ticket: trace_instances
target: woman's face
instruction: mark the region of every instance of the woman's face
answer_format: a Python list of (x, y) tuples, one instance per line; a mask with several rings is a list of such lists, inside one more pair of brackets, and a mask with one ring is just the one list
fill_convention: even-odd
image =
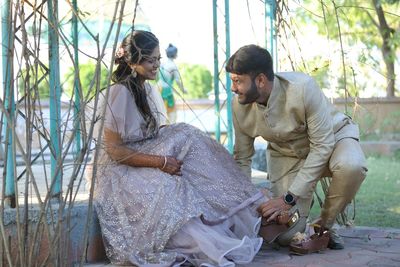
[(136, 72), (145, 80), (155, 80), (158, 73), (158, 70), (160, 66), (160, 60), (161, 58), (159, 46), (157, 46), (150, 55), (146, 56), (143, 57), (143, 61), (139, 64), (136, 65)]

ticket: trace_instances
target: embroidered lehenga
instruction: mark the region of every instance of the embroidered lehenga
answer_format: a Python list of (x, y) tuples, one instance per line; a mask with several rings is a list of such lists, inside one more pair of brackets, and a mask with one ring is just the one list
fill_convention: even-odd
[[(174, 156), (183, 160), (182, 176), (174, 176), (155, 168), (132, 167), (118, 163), (110, 159), (105, 151), (101, 152), (98, 163), (94, 198), (106, 249), (107, 255), (114, 264), (132, 264), (140, 266), (178, 266), (184, 262), (199, 266), (233, 266), (237, 263), (245, 264), (251, 261), (260, 248), (263, 240), (257, 236), (261, 219), (256, 210), (259, 204), (266, 200), (262, 193), (253, 186), (249, 178), (242, 173), (226, 149), (197, 128), (183, 123), (168, 125), (158, 128), (157, 132), (150, 132), (129, 91), (123, 85), (114, 85), (110, 90), (107, 104), (104, 127), (120, 134), (126, 145), (136, 151), (151, 154)], [(159, 124), (164, 124), (165, 118), (162, 101), (156, 90), (146, 83), (147, 98), (151, 109)]]

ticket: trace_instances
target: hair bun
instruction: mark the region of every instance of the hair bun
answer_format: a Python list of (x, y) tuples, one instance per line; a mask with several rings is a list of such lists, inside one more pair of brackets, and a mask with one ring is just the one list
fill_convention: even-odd
[(168, 58), (175, 58), (177, 54), (177, 47), (176, 47), (170, 43), (167, 49), (166, 48), (166, 53)]

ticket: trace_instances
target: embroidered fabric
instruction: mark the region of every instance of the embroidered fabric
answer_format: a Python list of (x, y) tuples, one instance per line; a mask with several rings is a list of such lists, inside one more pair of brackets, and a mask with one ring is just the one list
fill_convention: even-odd
[[(261, 246), (263, 240), (257, 236), (260, 225), (260, 218), (256, 210), (259, 204), (266, 200), (263, 194), (253, 186), (250, 180), (238, 167), (226, 149), (197, 128), (183, 123), (170, 125), (160, 128), (156, 136), (148, 139), (146, 130), (143, 126), (144, 121), (127, 89), (122, 86), (111, 88), (104, 126), (120, 133), (126, 145), (136, 151), (153, 154), (183, 157), (182, 176), (170, 175), (156, 168), (144, 168), (132, 167), (113, 162), (103, 150), (100, 155), (94, 193), (95, 206), (100, 222), (107, 255), (114, 264), (134, 264), (138, 266), (178, 266), (186, 261), (197, 266), (233, 266), (237, 263), (243, 264), (251, 261)], [(157, 105), (151, 105), (160, 123), (163, 112), (158, 111)], [(149, 92), (148, 97), (154, 95)]]

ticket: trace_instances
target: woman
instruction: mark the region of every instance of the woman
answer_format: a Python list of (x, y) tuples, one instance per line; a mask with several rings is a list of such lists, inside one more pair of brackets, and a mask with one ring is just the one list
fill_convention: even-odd
[(161, 89), (161, 95), (164, 101), (165, 106), (167, 111), (168, 119), (170, 123), (175, 123), (177, 114), (176, 113), (176, 105), (175, 101), (173, 84), (176, 83), (182, 93), (185, 93), (185, 89), (184, 89), (180, 73), (174, 61), (177, 57), (178, 49), (170, 43), (166, 50), (167, 60), (161, 64), (160, 71), (160, 77), (159, 81)]
[(185, 262), (198, 266), (233, 266), (237, 263), (245, 264), (251, 261), (260, 248), (262, 241), (257, 235), (261, 219), (256, 209), (266, 199), (240, 170), (225, 148), (196, 128), (186, 124), (165, 125), (165, 109), (160, 94), (145, 81), (155, 79), (158, 71), (160, 58), (159, 43), (157, 39), (151, 32), (135, 31), (123, 40), (116, 59), (117, 68), (112, 77), (115, 84), (110, 88), (105, 116), (101, 154), (98, 164), (98, 174), (95, 185), (95, 206), (99, 217), (107, 254), (114, 264), (134, 264), (140, 266), (178, 266)]

